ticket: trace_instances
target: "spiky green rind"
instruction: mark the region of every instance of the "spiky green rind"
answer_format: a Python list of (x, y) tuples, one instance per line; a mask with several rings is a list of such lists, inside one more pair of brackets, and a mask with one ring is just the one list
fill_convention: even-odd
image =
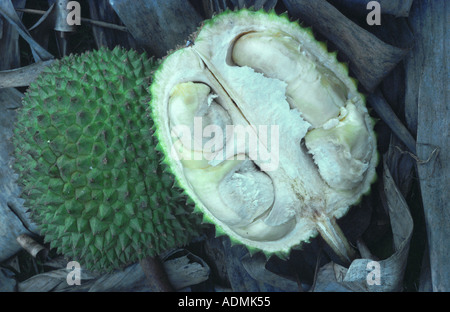
[(72, 55), (55, 62), (43, 72), (29, 88), (23, 99), (23, 108), (19, 110), (13, 140), (15, 147), (15, 168), (18, 173), (24, 199), (47, 242), (70, 260), (80, 261), (87, 269), (98, 271), (109, 271), (168, 249), (188, 243), (198, 232), (200, 220), (192, 211), (193, 207), (186, 204), (186, 199), (181, 190), (175, 187), (173, 176), (169, 174), (165, 164), (161, 164), (161, 154), (154, 149), (157, 145), (152, 130), (153, 122), (148, 116), (149, 84), (155, 65), (146, 55), (120, 48), (112, 50), (102, 49), (80, 55)]

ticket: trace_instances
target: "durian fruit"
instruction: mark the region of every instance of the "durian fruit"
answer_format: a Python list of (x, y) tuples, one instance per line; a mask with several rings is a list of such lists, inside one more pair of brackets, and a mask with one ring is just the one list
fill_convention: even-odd
[(188, 243), (196, 233), (202, 218), (192, 214), (192, 205), (186, 205), (186, 197), (174, 185), (174, 178), (161, 163), (161, 154), (155, 150), (156, 144), (152, 129), (153, 123), (148, 115), (149, 87), (152, 72), (155, 68), (155, 62), (142, 54), (117, 47), (113, 51), (104, 48), (79, 55), (70, 55), (54, 62), (31, 84), (23, 99), (23, 107), (19, 110), (13, 139), (15, 147), (15, 168), (18, 173), (24, 199), (47, 242), (67, 259), (77, 261), (85, 268), (95, 271), (109, 271), (134, 262), (148, 256), (154, 256), (165, 250)]
[(151, 107), (160, 149), (166, 154), (165, 161), (175, 175), (180, 185), (195, 203), (196, 209), (204, 214), (204, 220), (215, 225), (217, 235), (226, 234), (236, 243), (246, 245), (250, 252), (262, 251), (267, 255), (288, 256), (292, 248), (300, 246), (319, 233), (347, 264), (355, 257), (355, 252), (336, 223), (369, 189), (376, 176), (377, 153), (373, 122), (365, 105), (365, 97), (357, 91), (357, 82), (349, 76), (348, 67), (337, 61), (336, 53), (329, 53), (325, 44), (315, 40), (311, 29), (302, 27), (284, 15), (279, 16), (274, 12), (244, 10), (226, 11), (205, 22), (197, 34), (193, 44), (170, 53), (155, 73), (151, 89)]

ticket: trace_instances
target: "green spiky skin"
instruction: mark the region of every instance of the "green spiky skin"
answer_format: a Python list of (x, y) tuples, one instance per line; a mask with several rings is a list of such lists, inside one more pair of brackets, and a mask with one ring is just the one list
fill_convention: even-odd
[(185, 196), (175, 187), (173, 178), (161, 161), (161, 155), (155, 149), (156, 143), (152, 133), (153, 121), (148, 117), (149, 85), (154, 63), (144, 55), (118, 48), (111, 51), (104, 49), (79, 55), (72, 55), (56, 61), (31, 84), (23, 100), (23, 107), (19, 112), (13, 140), (15, 147), (15, 168), (18, 173), (24, 199), (47, 242), (70, 260), (78, 261), (88, 269), (96, 271), (110, 271), (148, 256), (153, 256), (164, 250), (186, 244), (197, 232), (200, 221), (198, 216), (191, 213), (193, 205), (187, 205)]

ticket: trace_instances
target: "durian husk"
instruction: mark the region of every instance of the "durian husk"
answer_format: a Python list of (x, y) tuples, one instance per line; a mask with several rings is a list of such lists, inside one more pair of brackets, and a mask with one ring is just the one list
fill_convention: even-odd
[[(214, 83), (221, 75), (220, 70), (215, 71), (215, 64), (213, 58), (218, 56), (212, 53), (216, 46), (231, 44), (237, 34), (232, 30), (239, 25), (239, 20), (243, 20), (249, 28), (239, 30), (244, 33), (266, 28), (270, 24), (275, 28), (279, 27), (289, 34), (304, 41), (321, 63), (332, 69), (335, 74), (344, 81), (351, 95), (355, 97), (360, 109), (365, 110), (365, 97), (358, 92), (357, 80), (350, 76), (347, 64), (340, 63), (337, 58), (337, 52), (329, 52), (326, 44), (315, 39), (311, 28), (304, 28), (297, 21), (292, 22), (286, 14), (278, 15), (274, 11), (266, 12), (262, 10), (255, 11), (245, 9), (236, 11), (226, 11), (203, 23), (198, 32), (191, 36), (192, 44), (173, 51), (165, 58), (155, 73), (154, 80), (151, 89), (152, 99), (150, 104), (152, 108), (152, 116), (155, 122), (155, 133), (158, 143), (157, 147), (165, 156), (164, 161), (177, 178), (177, 183), (192, 200), (195, 205), (195, 211), (203, 213), (203, 222), (214, 224), (216, 229), (216, 236), (227, 235), (233, 244), (241, 244), (246, 246), (250, 253), (262, 252), (268, 257), (276, 255), (282, 258), (287, 258), (292, 248), (300, 248), (302, 244), (307, 243), (319, 233), (333, 249), (340, 258), (342, 262), (348, 264), (357, 254), (335, 221), (347, 213), (350, 207), (359, 203), (362, 197), (370, 192), (370, 186), (376, 179), (375, 169), (378, 162), (378, 154), (376, 150), (376, 141), (375, 134), (371, 135), (371, 145), (375, 146), (370, 161), (370, 167), (365, 179), (358, 188), (358, 192), (338, 209), (328, 209), (324, 206), (319, 208), (310, 209), (303, 230), (290, 234), (287, 242), (276, 241), (257, 244), (238, 235), (213, 214), (209, 210), (193, 190), (191, 184), (185, 177), (181, 163), (171, 157), (172, 142), (170, 136), (170, 129), (168, 124), (166, 106), (162, 103), (167, 103), (170, 96), (170, 91), (176, 84), (191, 81), (213, 85), (219, 96), (227, 96), (228, 90), (220, 92), (223, 86), (219, 86)], [(365, 122), (368, 128), (373, 131), (374, 121), (367, 112)], [(217, 30), (223, 31), (225, 39), (218, 34)]]

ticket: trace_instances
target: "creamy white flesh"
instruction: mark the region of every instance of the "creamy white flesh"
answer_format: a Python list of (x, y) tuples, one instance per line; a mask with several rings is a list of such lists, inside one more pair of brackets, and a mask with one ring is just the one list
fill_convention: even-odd
[[(158, 75), (158, 85), (164, 84), (165, 89), (161, 92), (163, 105), (158, 107), (159, 116), (169, 115), (164, 126), (164, 141), (169, 142), (178, 157), (173, 163), (177, 176), (182, 176), (182, 184), (209, 219), (229, 235), (244, 244), (270, 252), (287, 251), (293, 246), (315, 235), (318, 216), (341, 217), (369, 188), (374, 175), (376, 155), (372, 125), (363, 101), (347, 74), (326, 51), (304, 33), (298, 34), (298, 28), (285, 21), (275, 22), (248, 13), (247, 20), (224, 17), (212, 27), (205, 26), (200, 33), (194, 46), (178, 52), (165, 61), (163, 72)], [(164, 73), (185, 65), (188, 69), (179, 77), (165, 77)], [(247, 137), (247, 142), (239, 136), (243, 131)], [(252, 146), (250, 138), (256, 138), (257, 144)], [(255, 153), (255, 145), (260, 153)]]

